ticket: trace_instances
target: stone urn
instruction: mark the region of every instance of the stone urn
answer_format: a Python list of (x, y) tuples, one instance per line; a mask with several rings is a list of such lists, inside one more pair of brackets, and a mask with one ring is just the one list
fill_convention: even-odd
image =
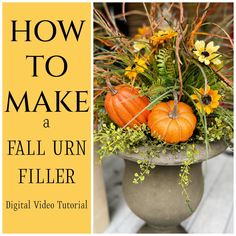
[[(178, 184), (179, 178), (180, 167), (186, 158), (186, 152), (179, 152), (175, 157), (171, 154), (164, 154), (157, 158), (152, 160), (152, 163), (156, 165), (156, 168), (152, 170), (149, 176), (145, 178), (144, 182), (140, 184), (132, 184), (134, 173), (139, 171), (139, 167), (136, 161), (143, 159), (137, 154), (133, 153), (129, 154), (125, 153), (121, 153), (119, 156), (125, 160), (125, 170), (123, 182), (123, 188), (124, 196), (130, 209), (139, 217), (147, 223), (139, 230), (139, 233), (186, 233), (185, 229), (179, 224), (193, 213), (201, 201), (204, 189), (204, 183), (201, 163), (206, 160), (206, 150), (204, 145), (196, 145), (200, 153), (195, 157), (199, 160), (195, 164), (191, 165), (191, 182), (187, 189), (191, 201), (190, 203), (193, 211), (191, 212), (187, 206), (182, 191), (181, 186)], [(212, 158), (223, 152), (227, 148), (224, 142), (220, 141), (211, 143), (208, 158)]]

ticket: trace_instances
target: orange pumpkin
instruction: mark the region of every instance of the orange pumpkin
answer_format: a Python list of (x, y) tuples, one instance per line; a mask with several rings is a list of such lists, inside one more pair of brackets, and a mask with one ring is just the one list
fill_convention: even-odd
[(151, 131), (152, 137), (158, 137), (168, 143), (175, 143), (187, 141), (191, 137), (196, 126), (196, 122), (197, 120), (190, 106), (182, 102), (177, 103), (175, 104), (173, 100), (166, 102), (162, 102), (156, 105), (153, 109), (148, 118), (148, 125)]
[(104, 105), (105, 109), (112, 121), (121, 127), (127, 126), (132, 127), (135, 125), (140, 125), (147, 122), (150, 111), (146, 109), (137, 117), (131, 122), (129, 121), (131, 120), (149, 104), (148, 98), (144, 96), (140, 96), (138, 90), (128, 85), (119, 85), (114, 88), (110, 86), (109, 87), (111, 91), (108, 92), (106, 96)]

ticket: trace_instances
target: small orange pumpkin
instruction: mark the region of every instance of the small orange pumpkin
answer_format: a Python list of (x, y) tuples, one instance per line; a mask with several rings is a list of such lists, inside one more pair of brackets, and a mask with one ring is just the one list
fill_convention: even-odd
[(138, 126), (142, 124), (147, 122), (150, 111), (146, 109), (137, 117), (131, 122), (129, 121), (131, 120), (149, 104), (149, 99), (144, 96), (140, 96), (138, 90), (128, 85), (119, 85), (113, 88), (111, 84), (107, 84), (111, 91), (108, 92), (105, 98), (104, 106), (106, 111), (113, 122), (115, 122), (118, 126), (122, 127), (126, 126), (133, 127), (136, 125)]
[(153, 109), (149, 116), (148, 121), (148, 125), (151, 131), (152, 137), (158, 137), (168, 143), (175, 143), (187, 141), (191, 137), (196, 126), (196, 121), (197, 121), (196, 117), (193, 113), (192, 108), (188, 105), (182, 102), (175, 102), (172, 100), (167, 102), (162, 102), (156, 105)]

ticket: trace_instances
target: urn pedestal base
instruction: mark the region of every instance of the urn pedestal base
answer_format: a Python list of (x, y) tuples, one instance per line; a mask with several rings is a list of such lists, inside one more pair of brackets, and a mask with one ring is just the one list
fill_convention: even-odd
[(139, 233), (159, 233), (163, 234), (172, 233), (187, 233), (185, 229), (180, 225), (175, 226), (161, 227), (154, 226), (146, 224), (140, 228), (138, 232)]
[[(201, 200), (203, 194), (204, 186), (201, 163), (206, 160), (206, 152), (205, 145), (197, 145), (198, 154), (195, 157), (198, 161), (190, 167), (191, 182), (187, 189), (188, 195), (190, 199), (190, 204), (191, 210), (186, 204), (182, 189), (179, 183), (179, 175), (181, 166), (184, 160), (186, 160), (186, 152), (179, 152), (175, 157), (170, 153), (163, 154), (156, 158), (152, 159), (152, 163), (156, 166), (141, 184), (133, 184), (132, 181), (135, 173), (140, 171), (137, 161), (143, 159), (142, 155), (135, 153), (132, 154), (122, 153), (119, 156), (125, 160), (125, 170), (123, 182), (123, 188), (124, 196), (129, 207), (135, 214), (147, 223), (139, 230), (139, 233), (187, 233), (181, 225), (179, 224), (189, 217), (195, 211)], [(212, 158), (225, 151), (226, 147), (225, 143), (221, 141), (211, 143), (208, 158)]]
[[(179, 224), (194, 213), (188, 208), (185, 202), (185, 197), (183, 196), (181, 187), (178, 183), (179, 179), (180, 166), (156, 166), (148, 177), (147, 176), (142, 184), (133, 184), (132, 181), (134, 173), (138, 172), (139, 168), (138, 164), (129, 160), (125, 160), (126, 164), (123, 185), (124, 196), (130, 209), (138, 216), (147, 223), (139, 230), (139, 233), (185, 233), (186, 231)], [(188, 188), (188, 193), (191, 201), (190, 205), (193, 211), (196, 209), (200, 202), (203, 194), (203, 189), (204, 189), (201, 163), (191, 165), (191, 177), (192, 181)]]

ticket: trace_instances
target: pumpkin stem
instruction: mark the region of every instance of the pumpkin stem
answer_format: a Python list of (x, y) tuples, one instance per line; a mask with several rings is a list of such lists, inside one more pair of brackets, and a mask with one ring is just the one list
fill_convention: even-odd
[(112, 94), (113, 95), (115, 95), (119, 92), (116, 90), (115, 89), (112, 85), (109, 79), (107, 77), (106, 79), (106, 83)]
[(174, 106), (173, 110), (169, 113), (169, 117), (172, 119), (178, 118), (177, 117), (178, 113), (177, 115), (178, 103), (178, 96), (176, 91), (173, 91), (174, 101)]

